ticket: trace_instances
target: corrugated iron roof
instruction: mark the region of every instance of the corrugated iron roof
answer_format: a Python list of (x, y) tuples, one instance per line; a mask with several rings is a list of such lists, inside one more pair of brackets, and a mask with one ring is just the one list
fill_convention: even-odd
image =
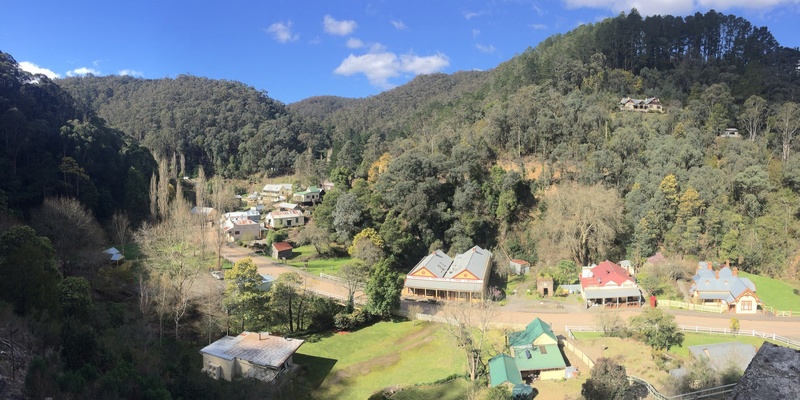
[(302, 339), (284, 338), (263, 333), (249, 332), (244, 332), (237, 336), (226, 336), (201, 349), (200, 352), (228, 360), (238, 359), (245, 360), (254, 364), (276, 368), (280, 367), (304, 342)]

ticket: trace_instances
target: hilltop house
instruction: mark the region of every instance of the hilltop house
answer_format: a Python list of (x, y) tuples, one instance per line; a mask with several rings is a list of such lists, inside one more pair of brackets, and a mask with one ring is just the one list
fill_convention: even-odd
[(526, 275), (530, 268), (530, 263), (524, 260), (516, 259), (512, 259), (509, 263), (510, 269), (517, 275)]
[(475, 245), (474, 247), (464, 253), (458, 255), (453, 259), (439, 249), (424, 258), (407, 274), (405, 281), (405, 294), (419, 296), (440, 300), (454, 300), (477, 301), (484, 299), (488, 282), (492, 253)]
[(203, 360), (203, 371), (215, 379), (224, 379), (230, 381), (237, 377), (253, 378), (273, 383), (279, 375), (294, 368), (292, 356), (304, 342), (300, 339), (286, 338), (271, 335), (267, 333), (244, 332), (237, 336), (225, 336), (200, 350)]
[(727, 264), (715, 272), (711, 262), (699, 262), (696, 275), (692, 277), (693, 282), (690, 292), (693, 299), (704, 304), (715, 304), (725, 308), (728, 312), (732, 311), (738, 314), (755, 314), (758, 306), (761, 302), (757, 296), (755, 284), (747, 278), (739, 277), (737, 268), (731, 268)]
[(261, 195), (266, 199), (273, 202), (278, 201), (286, 200), (291, 196), (292, 192), (293, 185), (286, 183), (280, 183), (276, 184), (267, 184), (262, 188)]
[(318, 203), (324, 195), (324, 191), (317, 187), (311, 185), (307, 190), (299, 192), (294, 193), (292, 198), (294, 202), (302, 204)]
[(278, 228), (300, 226), (304, 226), (305, 219), (301, 211), (293, 210), (288, 211), (273, 211), (267, 214), (265, 220), (266, 225), (272, 228)]
[(582, 297), (587, 303), (587, 308), (596, 304), (604, 306), (641, 306), (642, 297), (640, 289), (626, 269), (621, 266), (607, 260), (597, 265), (583, 267), (580, 280)]
[[(491, 386), (496, 386), (507, 381), (514, 385), (539, 379), (562, 379), (566, 377), (567, 363), (561, 350), (558, 338), (551, 329), (550, 325), (537, 318), (526, 326), (525, 330), (508, 334), (507, 342), (512, 355), (501, 354), (490, 360), (489, 370)], [(516, 381), (521, 378), (521, 382)]]
[(635, 98), (623, 97), (619, 103), (619, 109), (623, 111), (655, 112), (663, 112), (663, 107), (658, 98), (653, 97), (642, 99), (633, 99)]

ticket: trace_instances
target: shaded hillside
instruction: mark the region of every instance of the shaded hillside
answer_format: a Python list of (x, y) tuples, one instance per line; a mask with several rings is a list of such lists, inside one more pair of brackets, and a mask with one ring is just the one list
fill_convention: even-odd
[(77, 197), (100, 217), (109, 217), (115, 209), (126, 208), (134, 219), (145, 214), (148, 208), (147, 181), (154, 167), (152, 158), (147, 150), (137, 146), (120, 131), (109, 128), (89, 110), (78, 107), (69, 93), (43, 75), (32, 75), (21, 70), (11, 55), (0, 52), (0, 132), (3, 136), (0, 146), (0, 192), (11, 209), (26, 210), (41, 204), (43, 197), (62, 195)]
[(318, 125), (305, 123), (302, 119), (289, 114), (282, 103), (270, 99), (266, 94), (242, 83), (181, 75), (174, 79), (148, 80), (117, 76), (69, 78), (57, 81), (86, 109), (94, 110), (111, 125), (131, 135), (156, 154), (167, 155), (178, 152), (185, 155), (188, 169), (193, 170), (199, 165), (224, 176), (240, 176), (267, 171), (284, 173), (292, 169), (296, 156), (310, 148), (315, 151), (323, 151), (328, 145)]

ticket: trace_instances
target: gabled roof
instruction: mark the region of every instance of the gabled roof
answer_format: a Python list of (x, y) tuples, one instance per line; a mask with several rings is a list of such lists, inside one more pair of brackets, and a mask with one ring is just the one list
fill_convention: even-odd
[(292, 190), (293, 185), (292, 184), (284, 183), (280, 183), (276, 184), (267, 184), (263, 187), (262, 191), (265, 192), (272, 192), (276, 193), (285, 190)]
[(490, 268), (492, 253), (475, 245), (473, 248), (452, 258), (440, 250), (435, 251), (424, 258), (406, 275), (406, 286), (417, 288), (445, 290), (454, 290), (477, 291), (482, 290)]
[(530, 371), (551, 369), (566, 368), (566, 364), (558, 345), (554, 344), (549, 345), (535, 346), (529, 346), (523, 349), (515, 350), (515, 363), (519, 371)]
[(282, 241), (280, 242), (276, 242), (272, 244), (272, 247), (276, 249), (278, 251), (282, 251), (291, 250), (294, 248), (288, 242)]
[(308, 187), (305, 191), (295, 192), (294, 195), (305, 195), (315, 193), (320, 193), (321, 191), (321, 189), (315, 186)]
[(214, 210), (213, 208), (209, 207), (200, 207), (196, 206), (191, 209), (190, 213), (194, 215), (207, 215), (211, 214)]
[(275, 368), (280, 367), (289, 357), (293, 355), (304, 342), (300, 339), (292, 339), (269, 335), (265, 333), (245, 332), (237, 336), (226, 336), (201, 349), (199, 352), (229, 360), (237, 359), (244, 360), (257, 365)]
[(260, 213), (256, 210), (248, 210), (244, 211), (230, 212), (223, 214), (223, 218), (230, 220), (255, 217), (260, 218)]
[(753, 282), (748, 278), (740, 277), (734, 274), (733, 270), (726, 266), (716, 271), (709, 269), (710, 262), (700, 262), (698, 271), (696, 275), (692, 277), (693, 283), (691, 291), (693, 293), (698, 291), (700, 298), (709, 300), (714, 299), (724, 300), (729, 303), (733, 302), (746, 292), (749, 291), (755, 294), (756, 288)]
[(509, 347), (525, 346), (529, 346), (542, 335), (550, 337), (553, 341), (558, 342), (556, 335), (553, 332), (549, 324), (545, 323), (541, 319), (537, 317), (525, 327), (527, 328), (523, 331), (508, 333)]
[(704, 358), (708, 359), (711, 367), (718, 372), (721, 372), (732, 365), (744, 371), (748, 366), (753, 358), (756, 354), (755, 346), (738, 342), (727, 342), (692, 346), (687, 347), (696, 359), (700, 359)]
[(296, 209), (300, 207), (299, 204), (286, 202), (282, 202), (277, 205), (278, 209), (279, 208), (289, 209), (292, 210)]
[(632, 281), (632, 279), (626, 270), (619, 265), (607, 260), (590, 269), (592, 277), (581, 277), (581, 284), (583, 288), (592, 287), (592, 286), (599, 287), (605, 286), (612, 282), (618, 286), (621, 285), (627, 281)]
[(273, 211), (267, 214), (266, 218), (279, 219), (291, 218), (302, 217), (303, 215), (301, 211), (295, 210), (289, 210), (285, 211)]
[(522, 378), (520, 373), (516, 366), (514, 358), (506, 354), (501, 353), (489, 360), (490, 387), (495, 387), (507, 382), (511, 383), (513, 385), (517, 385), (523, 383)]

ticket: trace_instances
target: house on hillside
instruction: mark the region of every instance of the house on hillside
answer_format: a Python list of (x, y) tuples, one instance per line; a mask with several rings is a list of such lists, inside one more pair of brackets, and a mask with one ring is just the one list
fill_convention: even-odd
[(287, 227), (303, 226), (305, 222), (305, 218), (301, 211), (293, 210), (288, 211), (273, 211), (267, 214), (265, 218), (265, 224), (271, 228), (277, 229)]
[(439, 300), (481, 301), (485, 298), (491, 264), (492, 253), (475, 245), (464, 253), (458, 255), (453, 259), (439, 249), (435, 251), (422, 259), (406, 276), (404, 293), (409, 295), (418, 296)]
[(696, 275), (692, 277), (693, 282), (690, 292), (693, 300), (706, 304), (715, 304), (725, 308), (728, 313), (732, 311), (737, 314), (756, 314), (758, 305), (762, 303), (756, 294), (756, 286), (750, 279), (738, 276), (738, 268), (730, 268), (728, 264), (714, 272), (711, 262), (699, 262)]
[(227, 220), (222, 224), (221, 228), (226, 234), (228, 242), (241, 241), (247, 241), (261, 239), (261, 227), (259, 223), (246, 218), (239, 218), (241, 219)]
[(652, 112), (656, 112), (663, 113), (663, 107), (658, 98), (653, 97), (642, 99), (636, 99), (627, 97), (623, 97), (618, 104), (620, 110), (625, 111)]
[(115, 247), (111, 247), (103, 251), (107, 260), (113, 262), (113, 263), (117, 263), (123, 259), (124, 259), (124, 255), (117, 249)]
[(324, 195), (324, 191), (317, 187), (313, 186), (304, 191), (294, 193), (292, 198), (294, 202), (302, 204), (313, 204), (317, 203), (321, 201)]
[(302, 207), (298, 204), (286, 202), (281, 202), (275, 207), (280, 211), (303, 210), (302, 209)]
[(279, 183), (275, 184), (266, 184), (262, 189), (261, 194), (264, 199), (272, 202), (281, 201), (285, 200), (291, 197), (292, 193), (293, 185), (288, 183)]
[(509, 333), (506, 339), (512, 355), (502, 354), (492, 359), (498, 359), (493, 367), (490, 360), (490, 380), (492, 387), (507, 382), (517, 385), (516, 376), (520, 377), (523, 383), (528, 383), (540, 379), (566, 379), (567, 362), (560, 347), (559, 338), (554, 334), (550, 325), (537, 318), (526, 326), (526, 330)]
[(582, 297), (587, 302), (587, 308), (595, 305), (606, 306), (642, 306), (642, 297), (640, 289), (626, 269), (617, 264), (606, 260), (597, 265), (587, 266), (582, 268), (580, 280)]
[(291, 372), (295, 367), (292, 360), (294, 354), (304, 342), (302, 339), (286, 338), (258, 332), (244, 332), (237, 336), (226, 336), (201, 349), (203, 365), (202, 371), (217, 380), (222, 379), (229, 381), (239, 377), (246, 378), (251, 378), (273, 383), (282, 375)]
[(530, 263), (526, 261), (518, 259), (512, 259), (509, 263), (510, 269), (517, 275), (526, 275), (530, 268)]
[(212, 222), (217, 212), (211, 207), (202, 207), (196, 206), (191, 209), (190, 213), (194, 216), (204, 218), (206, 222)]
[(288, 242), (282, 241), (280, 242), (276, 242), (271, 245), (271, 252), (272, 258), (277, 259), (288, 258), (292, 256), (292, 252), (293, 248)]
[(718, 131), (717, 137), (720, 138), (739, 138), (741, 137), (739, 132), (738, 129), (734, 128), (728, 128), (723, 131), (719, 132)]

